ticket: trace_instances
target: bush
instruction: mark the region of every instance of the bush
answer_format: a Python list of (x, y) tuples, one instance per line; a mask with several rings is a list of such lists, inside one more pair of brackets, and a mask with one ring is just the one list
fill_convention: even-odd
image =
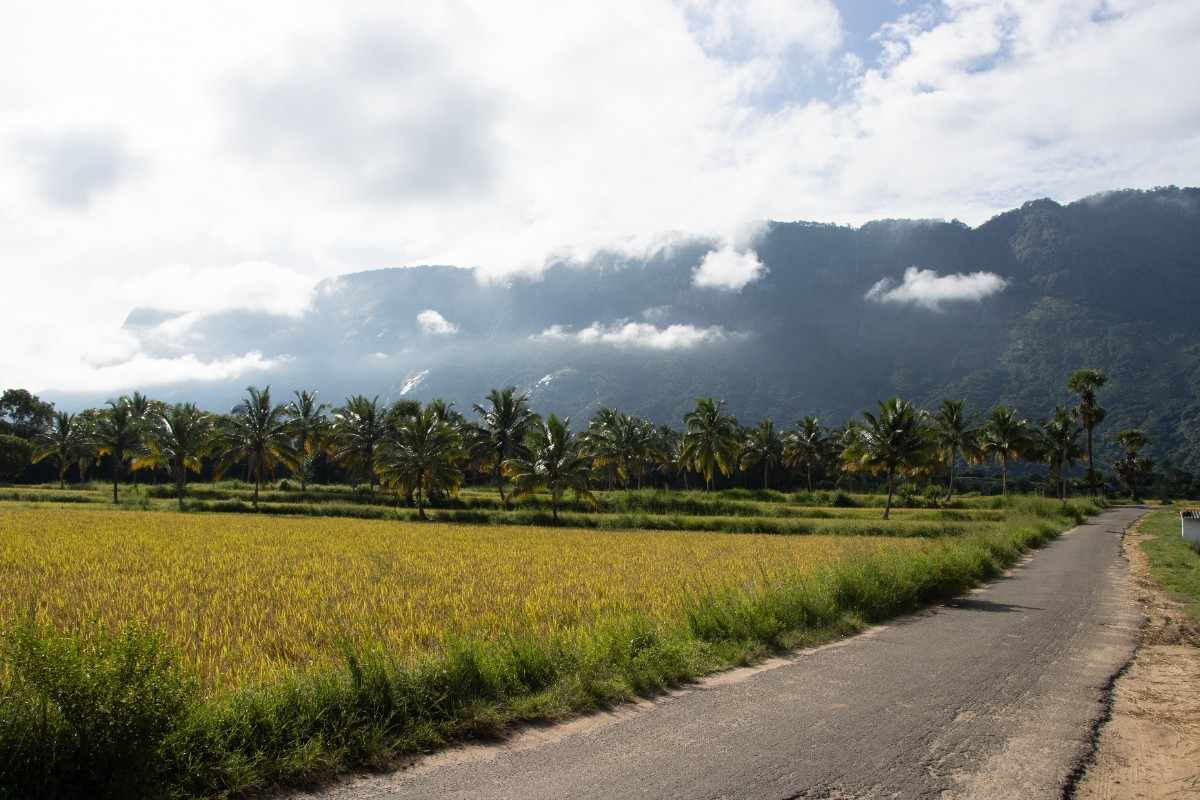
[(196, 695), (196, 683), (185, 675), (176, 655), (158, 635), (134, 625), (112, 634), (96, 625), (70, 637), (28, 622), (15, 626), (3, 639), (3, 660), (7, 667), (0, 688), (4, 711), (0, 715), (0, 792), (12, 797), (130, 797), (156, 790), (173, 777), (166, 772), (173, 760), (167, 753), (172, 735), (179, 730)]

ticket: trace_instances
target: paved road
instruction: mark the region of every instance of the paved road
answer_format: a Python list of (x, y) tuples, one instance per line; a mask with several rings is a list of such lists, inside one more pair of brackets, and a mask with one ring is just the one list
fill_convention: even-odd
[(381, 798), (623, 798), (1023, 798), (1059, 798), (1071, 769), (1090, 751), (1091, 728), (1102, 713), (1105, 683), (1132, 654), (1140, 618), (1128, 586), (1119, 535), (1142, 511), (1116, 508), (1065, 534), (1006, 577), (951, 603), (839, 643), (721, 676), (654, 702), (646, 702), (562, 725), (531, 730), (498, 745), (463, 747), (430, 757), (399, 773), (354, 779), (320, 792), (323, 800), (375, 800)]

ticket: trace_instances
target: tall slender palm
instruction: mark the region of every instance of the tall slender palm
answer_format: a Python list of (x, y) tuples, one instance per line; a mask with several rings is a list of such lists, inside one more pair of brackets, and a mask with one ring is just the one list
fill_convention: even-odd
[(299, 474), (302, 492), (307, 491), (307, 478), (313, 461), (326, 444), (329, 431), (329, 421), (327, 415), (328, 405), (317, 401), (317, 393), (306, 390), (294, 391), (294, 398), (287, 406), (288, 422), (295, 440), (295, 448), (301, 459)]
[(361, 479), (365, 477), (373, 491), (379, 480), (375, 471), (375, 454), (387, 431), (386, 412), (379, 402), (378, 396), (370, 399), (363, 395), (356, 395), (346, 399), (345, 404), (334, 412), (332, 425), (333, 437), (332, 459), (336, 462), (344, 464)]
[(35, 437), (32, 462), (37, 463), (47, 458), (54, 458), (61, 488), (65, 488), (66, 475), (71, 465), (77, 461), (85, 449), (84, 427), (78, 422), (76, 415), (63, 412), (55, 412), (51, 418), (49, 425)]
[(219, 458), (216, 473), (219, 477), (236, 464), (245, 462), (254, 480), (253, 504), (257, 508), (261, 487), (280, 466), (295, 471), (299, 466), (299, 457), (289, 423), (286, 405), (272, 405), (269, 386), (262, 390), (247, 386), (247, 395), (232, 411), (219, 427), (214, 439), (214, 448)]
[(148, 437), (161, 459), (169, 468), (174, 481), (179, 509), (183, 510), (188, 470), (199, 473), (201, 469), (201, 458), (212, 444), (211, 437), (214, 426), (214, 418), (190, 402), (167, 407), (153, 414), (148, 421)]
[(977, 443), (978, 431), (971, 426), (966, 414), (964, 400), (942, 400), (941, 405), (932, 420), (936, 444), (948, 467), (947, 501), (953, 497), (957, 464), (960, 457), (973, 454)]
[(530, 494), (543, 487), (550, 493), (553, 518), (558, 521), (558, 510), (564, 493), (569, 490), (579, 499), (595, 504), (595, 499), (589, 490), (588, 484), (591, 468), (581, 441), (569, 431), (569, 419), (562, 420), (551, 414), (545, 421), (534, 426), (529, 435), (527, 453), (504, 461), (504, 469), (514, 483), (514, 494), (518, 496)]
[[(120, 399), (126, 403), (138, 424), (144, 429), (148, 426), (154, 413), (162, 409), (163, 404), (150, 398), (139, 391), (135, 391), (130, 395), (123, 395)], [(144, 453), (142, 457), (132, 460), (130, 464), (130, 475), (136, 487), (138, 483), (138, 472), (142, 469), (147, 467), (152, 470), (159, 465), (154, 458), (147, 458)]]
[(426, 519), (425, 506), (430, 494), (442, 491), (455, 492), (462, 483), (463, 475), (461, 464), (465, 457), (461, 433), (433, 407), (427, 406), (420, 413), (400, 419), (397, 429), (380, 444), (376, 457), (376, 467), (386, 486), (412, 495), (417, 505), (419, 518)]
[(815, 416), (806, 416), (797, 422), (794, 428), (786, 434), (784, 441), (784, 463), (789, 467), (803, 469), (806, 475), (806, 484), (809, 492), (813, 491), (813, 467), (822, 464), (829, 442), (828, 435)]
[(707, 490), (711, 491), (715, 473), (729, 475), (736, 466), (739, 449), (739, 431), (736, 419), (723, 411), (724, 401), (717, 402), (711, 398), (698, 398), (694, 409), (685, 415), (684, 456), (688, 465), (704, 476)]
[(499, 492), (502, 505), (507, 507), (508, 503), (505, 493), (505, 475), (502, 467), (504, 460), (525, 455), (524, 440), (529, 429), (537, 423), (537, 416), (530, 410), (528, 396), (524, 394), (517, 394), (514, 386), (502, 390), (491, 389), (483, 404), (474, 404), (473, 409), (480, 419), (483, 436), (476, 445), (491, 466), (493, 478)]
[(1053, 417), (1042, 424), (1039, 434), (1041, 454), (1051, 473), (1057, 480), (1059, 497), (1065, 504), (1066, 498), (1067, 473), (1074, 464), (1083, 454), (1078, 439), (1081, 430), (1075, 414), (1061, 407), (1056, 407)]
[(1007, 497), (1007, 475), (1010, 462), (1021, 457), (1032, 444), (1028, 423), (1017, 415), (1013, 408), (1000, 404), (992, 410), (980, 432), (978, 442), (980, 455), (985, 458), (991, 457), (1001, 465), (1002, 475), (1002, 495)]
[(783, 438), (775, 428), (773, 420), (768, 418), (763, 420), (756, 426), (748, 431), (742, 443), (740, 455), (742, 469), (747, 469), (751, 466), (761, 466), (763, 478), (763, 489), (769, 488), (769, 471), (771, 467), (776, 466), (783, 460), (784, 450)]
[(886, 474), (888, 493), (883, 519), (889, 518), (895, 491), (895, 479), (898, 474), (915, 473), (926, 468), (933, 456), (936, 447), (924, 413), (907, 401), (894, 397), (879, 403), (878, 413), (863, 412), (864, 424), (849, 428), (846, 436), (854, 438), (847, 443), (844, 458), (851, 469)]
[(107, 401), (108, 408), (103, 410), (96, 418), (92, 435), (97, 454), (110, 456), (114, 504), (118, 502), (118, 485), (127, 462), (142, 450), (142, 422), (134, 413), (125, 398)]
[(1102, 423), (1106, 416), (1106, 410), (1098, 404), (1097, 393), (1107, 382), (1107, 376), (1101, 370), (1090, 368), (1075, 371), (1068, 379), (1068, 388), (1079, 396), (1079, 402), (1075, 410), (1086, 434), (1086, 452), (1088, 465), (1087, 482), (1090, 492), (1094, 494), (1098, 483), (1098, 476), (1095, 470), (1093, 446), (1094, 429)]

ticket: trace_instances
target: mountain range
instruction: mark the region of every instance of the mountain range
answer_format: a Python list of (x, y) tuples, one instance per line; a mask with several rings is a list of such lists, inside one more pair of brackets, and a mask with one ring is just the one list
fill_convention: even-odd
[[(677, 425), (698, 395), (718, 396), (745, 423), (769, 416), (784, 426), (809, 413), (834, 426), (894, 393), (930, 406), (947, 397), (964, 398), (977, 415), (999, 402), (1013, 404), (1033, 422), (1071, 400), (1066, 379), (1076, 367), (1100, 367), (1111, 379), (1099, 397), (1109, 414), (1100, 434), (1138, 426), (1149, 432), (1158, 461), (1200, 473), (1200, 318), (1194, 293), (1200, 286), (1200, 189), (1169, 187), (1104, 193), (1066, 204), (1036, 199), (973, 228), (958, 221), (880, 220), (855, 227), (807, 222), (769, 222), (744, 250), (753, 275), (739, 287), (706, 285), (697, 274), (707, 255), (721, 254), (717, 242), (688, 238), (643, 259), (604, 253), (585, 264), (557, 262), (535, 278), (483, 281), (473, 270), (441, 265), (380, 269), (341, 276), (318, 284), (310, 309), (298, 317), (231, 311), (188, 323), (185, 346), (200, 359), (255, 349), (278, 365), (252, 382), (272, 384), (281, 398), (293, 388), (317, 388), (326, 401), (338, 402), (349, 393), (420, 399), (443, 397), (467, 409), (491, 387), (515, 385), (530, 393), (535, 409), (569, 415), (578, 426), (603, 405)], [(239, 381), (156, 387), (152, 394), (167, 399), (192, 399), (222, 410), (234, 404), (248, 378)], [(168, 356), (178, 346), (159, 334), (179, 316), (141, 307), (129, 314), (125, 328)], [(1102, 434), (1101, 453), (1112, 453), (1111, 442)]]

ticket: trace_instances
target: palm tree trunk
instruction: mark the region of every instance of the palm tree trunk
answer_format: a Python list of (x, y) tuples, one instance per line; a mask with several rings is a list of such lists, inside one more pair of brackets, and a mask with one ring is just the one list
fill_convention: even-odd
[(888, 494), (883, 517), (884, 520), (888, 520), (890, 516), (890, 512), (894, 493), (894, 470), (889, 470), (887, 475), (888, 479)]
[(809, 493), (811, 494), (813, 490), (812, 477), (812, 467), (811, 462), (806, 465), (807, 488)]
[(768, 464), (764, 459), (763, 480), (763, 487), (765, 491), (768, 487)]
[(428, 520), (424, 510), (425, 494), (423, 488), (423, 481), (418, 480), (416, 494), (418, 510), (418, 515), (421, 520)]
[(950, 453), (949, 476), (947, 495), (947, 503), (952, 498), (954, 489), (955, 473), (956, 469), (957, 453), (952, 447)]
[(1089, 494), (1095, 494), (1095, 476), (1093, 456), (1093, 426), (1087, 425), (1087, 445), (1088, 467), (1088, 475), (1087, 477), (1089, 489)]
[(1002, 497), (1007, 497), (1007, 470), (1008, 460), (1005, 456), (1002, 460)]

